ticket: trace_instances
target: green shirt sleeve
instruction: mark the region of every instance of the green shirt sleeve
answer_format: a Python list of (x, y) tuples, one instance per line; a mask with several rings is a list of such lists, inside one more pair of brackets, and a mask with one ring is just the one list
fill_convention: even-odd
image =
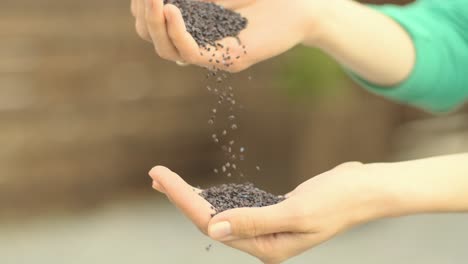
[(420, 0), (416, 3), (403, 7), (391, 5), (377, 6), (372, 7), (397, 21), (403, 28), (407, 30), (413, 40), (416, 50), (416, 64), (408, 79), (393, 87), (383, 87), (368, 82), (355, 74), (351, 73), (352, 77), (365, 88), (372, 92), (402, 103), (412, 105), (433, 112), (447, 112), (461, 105), (468, 97), (468, 0), (448, 0), (444, 1), (432, 0)]

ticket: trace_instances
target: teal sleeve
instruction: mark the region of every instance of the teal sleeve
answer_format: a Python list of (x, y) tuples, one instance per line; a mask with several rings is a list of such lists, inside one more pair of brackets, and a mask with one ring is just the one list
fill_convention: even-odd
[(384, 87), (373, 84), (352, 73), (352, 77), (365, 88), (372, 92), (398, 102), (415, 106), (433, 112), (448, 112), (463, 103), (468, 98), (468, 39), (463, 39), (463, 33), (468, 36), (468, 17), (459, 16), (456, 3), (460, 9), (467, 9), (468, 1), (450, 0), (454, 2), (446, 6), (438, 1), (421, 1), (404, 7), (391, 5), (377, 6), (372, 7), (391, 17), (405, 29), (406, 29), (413, 40), (416, 51), (416, 60), (414, 68), (408, 78), (401, 83), (392, 87)]

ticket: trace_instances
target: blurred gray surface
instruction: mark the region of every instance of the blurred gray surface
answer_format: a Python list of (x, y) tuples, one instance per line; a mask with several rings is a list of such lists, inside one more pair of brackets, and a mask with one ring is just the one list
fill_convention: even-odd
[[(12, 223), (0, 223), (0, 264), (45, 263), (49, 264), (102, 263), (125, 264), (130, 263), (221, 263), (225, 264), (236, 263), (259, 263), (253, 258), (216, 243), (208, 253), (204, 248), (212, 242), (203, 236), (176, 210), (166, 202), (157, 198), (130, 202), (110, 204), (94, 212), (78, 215), (48, 215), (43, 218)], [(468, 242), (468, 215), (428, 215), (385, 220), (369, 224), (350, 231), (286, 263), (319, 263), (324, 264), (333, 263), (371, 264), (409, 263), (414, 264), (467, 263), (468, 257), (466, 246)]]

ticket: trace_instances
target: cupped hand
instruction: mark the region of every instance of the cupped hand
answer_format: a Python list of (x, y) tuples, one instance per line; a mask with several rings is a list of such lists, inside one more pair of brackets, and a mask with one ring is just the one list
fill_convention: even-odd
[[(259, 62), (283, 53), (294, 46), (304, 41), (305, 35), (311, 33), (310, 26), (314, 19), (311, 19), (310, 11), (315, 9), (315, 13), (320, 13), (320, 9), (316, 4), (328, 1), (320, 1), (298, 0), (294, 1), (280, 0), (212, 0), (206, 2), (214, 2), (236, 11), (248, 19), (248, 27), (240, 33), (239, 38), (242, 44), (240, 46), (236, 38), (227, 38), (218, 42), (225, 47), (229, 47), (231, 57), (241, 57), (229, 66), (215, 64), (214, 60), (210, 62), (204, 49), (200, 48), (186, 29), (180, 10), (173, 5), (169, 4), (164, 5), (163, 0), (132, 0), (131, 10), (136, 19), (136, 28), (139, 35), (143, 38), (153, 43), (156, 53), (161, 57), (168, 60), (193, 64), (209, 68), (215, 66), (220, 69), (233, 72), (241, 71)], [(222, 59), (222, 51), (215, 51), (215, 58)], [(243, 45), (247, 47), (247, 53), (244, 52)]]
[(162, 192), (205, 234), (232, 247), (253, 255), (265, 263), (270, 264), (280, 263), (309, 249), (329, 239), (335, 235), (358, 224), (382, 217), (389, 212), (392, 204), (383, 190), (383, 182), (375, 179), (385, 170), (380, 169), (378, 165), (364, 165), (360, 163), (346, 163), (332, 170), (315, 177), (307, 181), (288, 194), (286, 200), (276, 205), (260, 208), (242, 208), (225, 211), (211, 218), (213, 211), (210, 204), (198, 195), (199, 190), (192, 187), (182, 180), (178, 175), (163, 167), (156, 167), (151, 170), (150, 175), (153, 179), (153, 187)]

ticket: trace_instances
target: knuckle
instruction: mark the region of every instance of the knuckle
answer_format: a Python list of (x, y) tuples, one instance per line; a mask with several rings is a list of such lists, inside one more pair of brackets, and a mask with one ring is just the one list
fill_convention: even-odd
[(147, 35), (146, 29), (141, 25), (142, 24), (138, 22), (135, 24), (135, 28), (137, 33), (141, 38), (146, 39)]
[(172, 61), (171, 55), (170, 57), (167, 53), (165, 53), (158, 51), (156, 52), (159, 57), (165, 60)]
[(352, 162), (347, 162), (337, 166), (335, 169), (351, 169), (360, 168), (363, 164), (362, 162), (354, 161)]

